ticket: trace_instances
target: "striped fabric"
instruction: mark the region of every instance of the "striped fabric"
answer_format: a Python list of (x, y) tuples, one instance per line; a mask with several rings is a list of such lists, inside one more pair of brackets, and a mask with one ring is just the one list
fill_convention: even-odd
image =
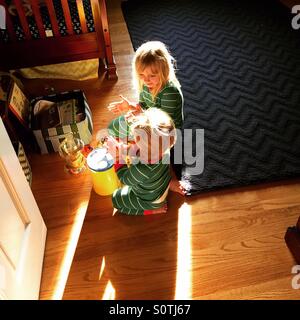
[[(61, 0), (53, 0), (53, 3), (57, 20), (60, 33), (63, 37), (67, 35), (67, 31), (65, 19), (62, 7)], [(72, 21), (73, 29), (76, 35), (82, 33), (76, 0), (68, 0), (68, 4)], [(92, 12), (91, 1), (89, 0), (83, 0), (83, 4), (84, 12), (86, 18), (87, 26), (89, 32), (94, 32), (95, 30), (94, 21)], [(51, 36), (53, 36), (52, 28), (51, 24), (50, 17), (47, 6), (43, 5), (39, 5), (39, 9), (45, 30), (48, 31)], [(19, 40), (24, 40), (25, 37), (23, 29), (21, 25), (19, 17), (11, 15), (10, 17), (12, 20), (16, 34), (16, 38)], [(29, 25), (30, 33), (34, 39), (39, 39), (40, 37), (34, 15), (26, 17), (28, 21)], [(9, 36), (7, 30), (0, 29), (0, 42), (9, 42)], [(9, 3), (12, 1), (6, 1)]]
[[(169, 81), (166, 85), (158, 94), (154, 99), (149, 91), (148, 87), (144, 85), (143, 89), (140, 93), (139, 98), (139, 103), (144, 110), (153, 107), (161, 109), (166, 112), (167, 112), (174, 122), (177, 129), (181, 129), (183, 121), (183, 98), (181, 90), (176, 87), (173, 83)], [(123, 116), (121, 116), (113, 120), (112, 120), (108, 127), (108, 130), (111, 136), (122, 138), (129, 136), (129, 128), (128, 124)]]
[(165, 198), (162, 202), (157, 202), (165, 192), (169, 185), (171, 178), (169, 165), (163, 163), (163, 160), (162, 160), (156, 164), (147, 164), (139, 163), (128, 167), (125, 165), (120, 168), (117, 172), (118, 177), (125, 186), (115, 191), (112, 197), (113, 205), (116, 209), (122, 213), (130, 215), (143, 215), (145, 210), (161, 208), (166, 202)]
[(182, 127), (183, 117), (183, 98), (181, 90), (176, 87), (173, 83), (169, 81), (163, 89), (159, 92), (157, 96), (153, 99), (151, 94), (149, 91), (148, 87), (144, 85), (143, 90), (140, 94), (139, 102), (143, 109), (147, 109), (151, 107), (159, 108), (168, 113), (174, 122), (176, 128), (180, 129)]
[(51, 128), (43, 129), (34, 129), (32, 130), (42, 154), (57, 152), (60, 144), (65, 138), (67, 133), (72, 132), (74, 135), (74, 137), (80, 139), (86, 144), (90, 143), (92, 136), (93, 127), (91, 111), (87, 102), (86, 98), (84, 94), (81, 90), (74, 90), (68, 92), (35, 98), (31, 103), (31, 105), (34, 105), (36, 101), (41, 100), (59, 101), (66, 100), (73, 98), (78, 99), (79, 104), (83, 107), (85, 114), (85, 118), (81, 122), (75, 123), (68, 125), (59, 126)]
[(17, 156), (23, 171), (27, 181), (31, 187), (32, 179), (32, 174), (31, 167), (27, 158), (23, 147), (21, 143), (19, 142), (18, 141), (17, 152)]

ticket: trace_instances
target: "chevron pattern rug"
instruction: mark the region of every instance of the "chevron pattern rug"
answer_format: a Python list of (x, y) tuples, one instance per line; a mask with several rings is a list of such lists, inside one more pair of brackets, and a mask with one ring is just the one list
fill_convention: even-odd
[(300, 176), (300, 31), (293, 30), (291, 24), (292, 15), (289, 10), (275, 0), (269, 1), (246, 0), (242, 1), (228, 0), (149, 0), (130, 0), (123, 3), (122, 8), (134, 49), (144, 42), (151, 40), (160, 40), (166, 44), (177, 61), (178, 75), (185, 99), (184, 110), (185, 117), (184, 128), (195, 129), (204, 129), (204, 170), (200, 174), (191, 175), (189, 170), (193, 165), (184, 164), (182, 180), (186, 182), (189, 195), (220, 188), (247, 185)]

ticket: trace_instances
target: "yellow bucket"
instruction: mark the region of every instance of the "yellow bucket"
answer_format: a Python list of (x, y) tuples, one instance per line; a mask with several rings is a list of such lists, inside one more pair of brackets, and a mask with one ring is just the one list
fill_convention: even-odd
[(111, 155), (107, 152), (106, 148), (96, 148), (88, 155), (87, 160), (87, 164), (91, 173), (93, 184), (94, 191), (98, 194), (104, 196), (113, 194), (114, 191), (120, 187), (120, 183), (116, 173), (113, 166), (114, 161)]

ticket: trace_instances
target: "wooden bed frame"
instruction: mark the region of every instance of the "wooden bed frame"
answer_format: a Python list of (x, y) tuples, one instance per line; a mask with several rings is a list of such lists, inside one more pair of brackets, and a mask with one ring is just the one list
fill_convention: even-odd
[[(95, 30), (95, 32), (90, 32), (87, 27), (87, 23), (82, 0), (76, 0), (81, 30), (81, 34), (76, 34), (73, 29), (68, 0), (61, 0), (67, 35), (62, 36), (59, 30), (58, 21), (56, 17), (54, 5), (52, 0), (27, 0), (30, 4), (37, 27), (39, 35), (38, 39), (33, 38), (29, 28), (29, 24), (25, 14), (25, 10), (22, 4), (22, 0), (11, 0), (15, 6), (17, 14), (24, 33), (24, 40), (18, 40), (14, 29), (12, 17), (8, 12), (8, 8), (4, 0), (0, 0), (0, 4), (6, 8), (6, 24), (10, 42), (1, 41), (0, 46), (0, 70), (4, 71), (23, 68), (83, 60), (97, 58), (99, 59), (99, 75), (106, 69), (108, 79), (117, 79), (116, 68), (113, 56), (109, 31), (105, 0), (90, 0)], [(47, 37), (39, 8), (41, 2), (47, 7), (51, 23), (53, 36)]]

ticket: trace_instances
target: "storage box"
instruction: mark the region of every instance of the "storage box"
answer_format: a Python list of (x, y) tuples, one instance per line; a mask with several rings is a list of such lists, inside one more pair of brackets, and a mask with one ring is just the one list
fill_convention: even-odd
[(54, 152), (57, 152), (60, 144), (64, 139), (67, 133), (72, 132), (75, 137), (83, 140), (84, 144), (89, 144), (91, 140), (93, 128), (91, 112), (84, 94), (81, 90), (75, 90), (61, 93), (38, 97), (30, 101), (31, 110), (38, 100), (45, 100), (55, 102), (59, 102), (68, 100), (73, 99), (77, 99), (79, 108), (82, 110), (83, 115), (83, 119), (79, 122), (75, 122), (69, 125), (60, 125), (55, 127), (42, 129), (36, 129), (34, 126), (34, 121), (32, 120), (33, 112), (30, 113), (30, 125), (39, 147), (42, 154)]
[[(12, 143), (20, 141), (26, 151), (37, 151), (38, 147), (33, 134), (29, 127), (29, 120), (28, 116), (30, 111), (30, 103), (24, 94), (24, 89), (22, 83), (15, 77), (9, 73), (5, 72), (0, 72), (0, 115), (6, 128), (8, 134)], [(18, 85), (13, 85), (16, 83)]]
[[(57, 152), (60, 144), (64, 139), (67, 133), (72, 132), (76, 138), (83, 140), (84, 144), (89, 144), (91, 140), (93, 128), (91, 112), (84, 93), (80, 90), (75, 90), (42, 96), (31, 99), (27, 96), (22, 85), (19, 80), (7, 73), (0, 73), (0, 78), (1, 82), (0, 91), (0, 98), (6, 107), (6, 113), (11, 113), (14, 118), (18, 120), (18, 125), (24, 128), (25, 132), (33, 133), (34, 136), (41, 153), (44, 154), (53, 152)], [(39, 100), (45, 100), (57, 103), (69, 100), (75, 100), (82, 116), (81, 121), (77, 122), (75, 121), (67, 125), (58, 125), (54, 127), (40, 129), (36, 126), (36, 122), (33, 113), (33, 109), (35, 105)], [(10, 80), (9, 86), (7, 83), (8, 76)]]

